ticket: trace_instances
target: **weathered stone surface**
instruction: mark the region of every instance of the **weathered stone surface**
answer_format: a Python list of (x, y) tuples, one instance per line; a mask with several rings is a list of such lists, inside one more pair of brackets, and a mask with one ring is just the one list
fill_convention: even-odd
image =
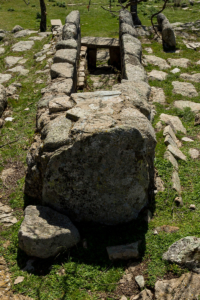
[(17, 52), (21, 52), (29, 50), (33, 47), (34, 43), (34, 41), (21, 41), (17, 43), (12, 46), (12, 51)]
[(71, 126), (72, 125), (70, 120), (66, 119), (66, 117), (62, 115), (51, 121), (43, 128), (41, 133), (42, 135), (43, 143), (43, 147), (44, 151), (51, 151), (69, 143), (69, 133)]
[(171, 70), (171, 73), (175, 74), (180, 72), (181, 70), (178, 68), (173, 68), (175, 69)]
[(200, 81), (200, 73), (193, 74), (191, 75), (192, 74), (183, 73), (180, 75), (180, 79), (181, 77), (182, 79), (190, 81), (199, 83)]
[(183, 137), (182, 140), (182, 141), (187, 142), (193, 142), (195, 141), (187, 137)]
[(80, 238), (79, 233), (75, 226), (71, 222), (68, 217), (56, 212), (48, 207), (38, 206), (28, 206), (25, 210), (25, 217), (22, 223), (18, 234), (19, 242), (19, 246), (27, 255), (31, 256), (35, 256), (41, 258), (47, 258), (53, 256), (57, 254), (63, 250), (67, 249), (75, 245), (79, 242)]
[(168, 144), (167, 150), (168, 150), (178, 159), (180, 159), (186, 161), (187, 159), (185, 155), (181, 152), (181, 150), (173, 146), (169, 145)]
[(165, 190), (163, 181), (162, 180), (160, 177), (156, 177), (156, 179), (155, 184), (158, 192), (160, 192), (161, 190), (161, 192)]
[(180, 179), (177, 171), (175, 170), (174, 169), (172, 176), (172, 184), (173, 182), (172, 188), (176, 190), (180, 195), (181, 193), (181, 188)]
[(11, 79), (12, 75), (8, 74), (1, 74), (0, 72), (0, 84), (8, 81)]
[(62, 26), (62, 23), (60, 19), (52, 19), (51, 21), (51, 25), (52, 27), (57, 26)]
[(183, 202), (182, 197), (178, 196), (180, 197), (176, 197), (175, 200), (174, 200), (177, 206), (183, 206)]
[(171, 146), (177, 147), (177, 145), (173, 138), (169, 135), (166, 135), (165, 140), (164, 141), (165, 145), (173, 145)]
[(65, 20), (65, 23), (70, 23), (74, 24), (78, 29), (80, 22), (80, 14), (78, 10), (74, 11), (76, 10), (73, 11), (69, 14), (67, 16)]
[(182, 96), (186, 96), (191, 98), (193, 97), (197, 97), (198, 95), (198, 93), (195, 88), (194, 85), (193, 85), (190, 83), (176, 81), (172, 82), (173, 88), (174, 86), (173, 93), (177, 94), (181, 94)]
[(23, 57), (9, 56), (5, 58), (5, 64), (9, 67), (11, 67), (16, 64), (19, 60), (23, 59)]
[(23, 30), (21, 30), (15, 33), (14, 36), (15, 38), (19, 38), (24, 37), (31, 34), (29, 30), (27, 29)]
[(120, 91), (127, 101), (129, 101), (146, 116), (149, 117), (151, 110), (151, 108), (148, 102), (150, 94), (150, 87), (146, 82), (140, 81), (135, 81), (135, 82), (123, 80), (122, 84), (117, 84), (113, 86), (112, 90), (116, 91)]
[(153, 49), (151, 47), (147, 47), (143, 49), (149, 53), (149, 54), (153, 53)]
[(174, 103), (174, 106), (180, 109), (183, 109), (187, 107), (191, 108), (191, 110), (195, 112), (196, 110), (196, 112), (200, 111), (200, 103), (197, 103), (189, 101), (177, 100), (179, 101), (175, 101)]
[(152, 55), (144, 55), (144, 59), (145, 63), (150, 64), (152, 64), (159, 67), (161, 70), (170, 68), (170, 66), (171, 65), (167, 64), (166, 60), (156, 56)]
[(165, 96), (164, 91), (162, 88), (153, 87), (152, 85), (151, 90), (151, 100), (152, 102), (156, 102), (164, 105), (165, 104), (166, 104), (165, 100)]
[(9, 72), (16, 73), (14, 72), (21, 73), (19, 74), (24, 76), (28, 74), (29, 72), (30, 71), (26, 69), (22, 66), (17, 66), (11, 69), (6, 70)]
[(74, 68), (71, 64), (67, 63), (56, 63), (51, 66), (51, 78), (53, 79), (58, 77), (67, 78), (73, 78), (74, 72)]
[(135, 296), (133, 296), (129, 299), (132, 300), (151, 300), (153, 299), (153, 295), (151, 291), (147, 289), (144, 290), (139, 294)]
[(177, 131), (182, 131), (180, 132), (186, 133), (186, 130), (178, 116), (173, 116), (165, 114), (162, 113), (160, 116), (160, 120), (166, 123), (167, 124), (171, 125), (173, 129), (174, 128)]
[(54, 95), (58, 95), (58, 94), (62, 95), (67, 94), (65, 95), (70, 95), (73, 91), (73, 80), (69, 78), (67, 79), (62, 79), (58, 81), (51, 82), (51, 83), (48, 87), (41, 90), (41, 92), (42, 94), (47, 93), (47, 94), (49, 93)]
[(200, 275), (199, 275), (192, 273), (185, 273), (187, 274), (183, 274), (180, 278), (178, 278), (167, 280), (161, 280), (157, 281), (155, 285), (155, 299), (158, 300), (189, 300), (197, 299), (200, 294), (200, 284), (199, 286)]
[(68, 39), (70, 40), (63, 40), (59, 41), (56, 45), (56, 50), (65, 49), (77, 49), (77, 41), (73, 39)]
[(131, 26), (132, 27), (134, 27), (132, 16), (131, 16), (129, 11), (127, 10), (120, 10), (120, 15), (119, 19), (120, 25), (125, 24), (127, 24)]
[(200, 258), (199, 260), (200, 254), (200, 238), (198, 238), (193, 236), (189, 236), (179, 240), (173, 244), (169, 247), (168, 251), (163, 254), (163, 259), (166, 260), (171, 263), (176, 263), (180, 265), (184, 266), (193, 271), (197, 273), (200, 273)]
[(151, 80), (157, 80), (162, 81), (166, 79), (168, 75), (167, 73), (162, 71), (153, 70), (149, 73), (148, 74), (148, 79)]
[(142, 48), (141, 43), (138, 39), (130, 35), (126, 34), (124, 34), (121, 39), (122, 46), (123, 50), (123, 54), (128, 54), (137, 57), (140, 62), (141, 60)]
[(39, 56), (36, 58), (36, 62), (42, 62), (45, 58), (46, 60), (46, 55), (45, 54), (41, 56)]
[(172, 226), (166, 225), (161, 225), (163, 226), (157, 227), (155, 229), (158, 233), (161, 232), (171, 233), (176, 232), (179, 230), (179, 227)]
[(0, 55), (5, 53), (5, 49), (2, 47), (0, 47)]
[(171, 66), (186, 68), (189, 67), (190, 63), (191, 63), (189, 59), (183, 58), (176, 59), (168, 58), (167, 61)]
[[(83, 93), (76, 94), (76, 99), (72, 97), (77, 104), (75, 108), (67, 111), (67, 117), (77, 120), (72, 127), (70, 135), (72, 143), (56, 151), (50, 159), (44, 176), (43, 195), (43, 202), (65, 212), (70, 216), (77, 220), (94, 221), (107, 224), (115, 224), (128, 221), (137, 217), (139, 212), (145, 205), (147, 201), (147, 189), (151, 175), (148, 173), (154, 151), (155, 143), (155, 135), (152, 126), (145, 116), (129, 105), (125, 106), (123, 99), (119, 97), (119, 93), (106, 91), (103, 97), (97, 97), (97, 93), (87, 93), (87, 98), (85, 99)], [(141, 151), (148, 159), (138, 161), (137, 156)], [(58, 167), (63, 164), (66, 165), (64, 169)], [(138, 162), (140, 166), (138, 170), (137, 166)], [(81, 152), (81, 163), (80, 160), (80, 150)], [(116, 96), (110, 94), (115, 93)], [(150, 159), (149, 163), (146, 162)]]
[(62, 39), (63, 40), (73, 39), (77, 40), (78, 38), (78, 30), (76, 26), (77, 25), (75, 25), (71, 23), (67, 23), (63, 26)]
[(110, 260), (116, 260), (121, 259), (125, 260), (133, 258), (138, 258), (139, 256), (138, 245), (139, 247), (139, 242), (134, 242), (136, 243), (133, 243), (125, 245), (115, 246), (107, 247), (107, 252)]
[(163, 136), (165, 136), (170, 135), (174, 142), (177, 143), (177, 141), (178, 141), (174, 132), (171, 126), (169, 125), (165, 127), (163, 132)]
[(7, 105), (6, 89), (5, 89), (3, 85), (0, 84), (0, 117), (2, 116), (3, 112)]
[(2, 41), (6, 35), (4, 34), (6, 33), (0, 33), (0, 41)]
[(77, 50), (73, 49), (60, 49), (62, 50), (58, 50), (55, 55), (53, 61), (55, 63), (61, 63), (66, 62), (72, 64), (72, 65), (76, 63), (77, 55)]
[(200, 154), (198, 150), (196, 149), (190, 148), (189, 151), (189, 153), (192, 159), (194, 159), (198, 158)]
[(143, 289), (145, 285), (144, 277), (141, 275), (139, 275), (135, 277), (135, 280), (138, 285), (139, 285), (140, 289)]
[(160, 30), (161, 28), (162, 33), (162, 37), (164, 44), (164, 46), (169, 47), (175, 48), (176, 44), (175, 34), (174, 33), (173, 28), (169, 22), (169, 20), (161, 13), (157, 15), (157, 19), (159, 27)]
[(164, 158), (170, 161), (176, 170), (178, 170), (178, 164), (176, 160), (172, 154), (171, 152), (167, 151), (166, 151), (164, 155)]
[(128, 34), (134, 37), (137, 37), (137, 33), (136, 29), (132, 26), (128, 24), (124, 23), (122, 23), (120, 33), (121, 35), (126, 34)]
[(124, 78), (130, 80), (128, 81), (133, 81), (137, 80), (138, 81), (142, 81), (147, 82), (147, 76), (146, 72), (142, 66), (142, 65), (133, 65), (129, 63), (127, 63), (125, 67), (125, 71)]
[(58, 97), (54, 98), (50, 101), (49, 102), (49, 112), (52, 113), (56, 112), (65, 111), (70, 109), (75, 105), (71, 100), (70, 102), (70, 98), (67, 96), (63, 97)]
[(15, 33), (24, 29), (24, 28), (19, 25), (18, 25), (14, 26), (14, 28), (12, 29), (12, 33)]
[(104, 48), (115, 47), (119, 47), (119, 40), (114, 38), (95, 37), (83, 37), (81, 40), (81, 45), (90, 48)]

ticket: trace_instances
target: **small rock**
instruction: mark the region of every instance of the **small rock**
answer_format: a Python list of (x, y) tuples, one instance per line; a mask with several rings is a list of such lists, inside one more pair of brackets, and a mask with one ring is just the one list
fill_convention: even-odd
[(1, 74), (0, 72), (0, 84), (6, 82), (10, 80), (12, 76), (11, 74)]
[(193, 204), (191, 204), (189, 208), (192, 210), (195, 210), (196, 208), (197, 207)]
[(180, 75), (180, 79), (181, 78), (185, 80), (199, 83), (200, 81), (200, 73), (193, 74), (191, 75), (192, 74), (183, 73)]
[(179, 206), (183, 206), (183, 202), (182, 197), (176, 197), (174, 201), (175, 201), (175, 203)]
[(183, 68), (187, 68), (190, 64), (190, 60), (185, 58), (176, 59), (168, 58), (167, 61), (171, 66), (181, 67)]
[(172, 226), (166, 225), (162, 225), (164, 226), (157, 227), (154, 229), (158, 232), (163, 232), (170, 233), (177, 232), (179, 229), (179, 227)]
[(181, 71), (179, 68), (175, 68), (169, 72), (171, 72), (171, 73), (175, 74)]
[(13, 117), (9, 117), (5, 118), (5, 119), (6, 123), (8, 121), (12, 122), (14, 119)]
[(29, 72), (30, 71), (26, 69), (22, 66), (17, 66), (11, 69), (6, 70), (9, 72), (15, 72), (13, 73), (17, 72), (18, 73), (19, 71), (20, 75), (26, 76), (24, 75), (27, 75)]
[(153, 232), (154, 235), (157, 235), (158, 233), (159, 232), (155, 229)]
[(184, 137), (183, 136), (182, 141), (187, 142), (192, 142), (195, 141), (187, 137)]
[(191, 148), (189, 149), (189, 153), (192, 159), (195, 159), (199, 157), (199, 151), (195, 149)]
[(184, 133), (185, 135), (186, 131), (186, 130), (178, 116), (173, 116), (165, 114), (162, 113), (160, 116), (160, 120), (166, 123), (166, 124), (170, 124), (174, 130), (175, 129), (176, 131), (180, 131)]
[(136, 282), (140, 288), (141, 289), (143, 289), (145, 285), (144, 277), (141, 275), (139, 275), (135, 277), (135, 280)]
[(157, 190), (159, 193), (160, 191), (163, 192), (165, 190), (163, 181), (162, 180), (160, 177), (156, 177), (156, 184), (155, 182)]
[(105, 248), (107, 249), (107, 252), (110, 260), (116, 260), (121, 259), (125, 260), (133, 258), (138, 258), (139, 256), (138, 245), (139, 247), (139, 241), (137, 242), (125, 245), (113, 246)]
[(24, 111), (29, 111), (30, 109), (29, 108), (25, 108)]
[(198, 96), (198, 94), (193, 84), (184, 82), (174, 81), (172, 83), (173, 87), (174, 85), (173, 93), (176, 94), (181, 94), (182, 96), (191, 97), (189, 98), (196, 97)]
[(180, 195), (181, 193), (181, 188), (180, 179), (177, 171), (175, 170), (174, 169), (172, 176), (172, 182), (173, 184), (172, 188), (176, 190)]
[(156, 56), (152, 55), (144, 55), (144, 59), (145, 63), (150, 64), (152, 64), (159, 67), (161, 70), (170, 68), (171, 67), (167, 64), (166, 60)]
[(12, 33), (15, 33), (24, 29), (24, 28), (19, 25), (17, 25), (12, 29)]
[(180, 159), (186, 161), (187, 159), (185, 155), (183, 154), (181, 150), (177, 148), (170, 145), (168, 145), (167, 150), (171, 152), (177, 159)]
[(34, 268), (32, 264), (33, 264), (35, 260), (33, 259), (29, 259), (26, 263), (26, 265), (23, 270), (24, 271), (29, 272), (33, 272), (35, 268)]
[(166, 79), (168, 75), (167, 73), (162, 71), (152, 70), (148, 75), (149, 80), (155, 80), (162, 81)]
[(23, 282), (24, 278), (23, 276), (19, 276), (15, 279), (14, 284), (14, 285), (18, 284), (22, 282)]
[(139, 295), (133, 296), (129, 299), (131, 300), (151, 300), (153, 299), (153, 295), (151, 291), (147, 289), (146, 289), (142, 291), (138, 294)]
[(21, 52), (29, 50), (33, 47), (34, 43), (34, 41), (21, 41), (17, 43), (12, 46), (12, 51), (17, 52)]
[(188, 101), (179, 100), (174, 102), (174, 107), (176, 107), (183, 110), (184, 108), (189, 107), (193, 112), (197, 112), (200, 111), (200, 103), (199, 103)]
[(163, 128), (162, 122), (160, 120), (155, 126), (155, 127), (158, 132), (162, 130)]
[(0, 47), (0, 55), (5, 53), (5, 49), (2, 47)]
[(165, 100), (165, 96), (164, 91), (162, 88), (151, 87), (151, 97), (150, 95), (152, 102), (156, 102), (164, 105), (165, 104), (166, 104)]
[(148, 47), (147, 47), (143, 49), (149, 53), (149, 54), (153, 53), (153, 52), (152, 48)]
[(195, 121), (194, 125), (197, 126), (195, 125), (200, 125), (200, 114), (196, 114), (195, 117)]

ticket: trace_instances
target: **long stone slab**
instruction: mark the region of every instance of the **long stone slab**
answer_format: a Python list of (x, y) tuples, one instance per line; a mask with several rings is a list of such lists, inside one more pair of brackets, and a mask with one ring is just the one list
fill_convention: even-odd
[(106, 48), (115, 47), (119, 47), (119, 40), (115, 38), (111, 38), (93, 37), (83, 37), (81, 40), (81, 45), (83, 46), (87, 46), (89, 48)]

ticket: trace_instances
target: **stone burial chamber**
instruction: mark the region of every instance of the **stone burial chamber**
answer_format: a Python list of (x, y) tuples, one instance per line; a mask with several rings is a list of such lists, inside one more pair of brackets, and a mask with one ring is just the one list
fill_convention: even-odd
[[(72, 49), (80, 50), (80, 40), (76, 34), (70, 35), (78, 29), (80, 20), (78, 11), (74, 11), (68, 15), (66, 19), (70, 24), (69, 28), (70, 34), (66, 34), (67, 27), (63, 27), (63, 37), (67, 38), (58, 42), (57, 50), (52, 70), (56, 70), (54, 65), (64, 65), (64, 72), (52, 77), (51, 85), (41, 91), (43, 95), (38, 104), (38, 109), (36, 119), (36, 129), (37, 133), (27, 155), (27, 170), (25, 184), (25, 193), (41, 202), (39, 208), (30, 208), (38, 218), (38, 209), (50, 209), (67, 218), (66, 222), (77, 221), (95, 222), (108, 225), (114, 225), (127, 222), (137, 218), (140, 211), (148, 204), (149, 192), (153, 189), (154, 169), (154, 155), (156, 143), (155, 133), (150, 121), (151, 109), (149, 103), (150, 89), (144, 69), (140, 62), (141, 54), (141, 45), (139, 41), (134, 35), (134, 30), (131, 13), (120, 12), (120, 32), (119, 36), (120, 54), (123, 70), (123, 78), (122, 83), (115, 85), (111, 91), (101, 91), (76, 93), (74, 82), (70, 76), (72, 83), (69, 89), (69, 82), (65, 74), (70, 70), (76, 68), (78, 62), (75, 58), (69, 63), (57, 60), (60, 49), (66, 49), (65, 56)], [(23, 232), (25, 227), (23, 222), (19, 232), (20, 248), (29, 254), (26, 245), (33, 239), (34, 235), (27, 239), (27, 232)], [(29, 228), (37, 229), (32, 218), (29, 222)], [(30, 211), (26, 208), (25, 213), (25, 222)], [(49, 239), (52, 238), (52, 229), (48, 229)], [(57, 239), (59, 249), (61, 249), (60, 239)], [(64, 245), (69, 248), (74, 243)], [(78, 235), (72, 241), (78, 241)], [(128, 32), (122, 28), (129, 28)], [(39, 243), (45, 239), (38, 239)], [(45, 216), (44, 212), (39, 216)]]

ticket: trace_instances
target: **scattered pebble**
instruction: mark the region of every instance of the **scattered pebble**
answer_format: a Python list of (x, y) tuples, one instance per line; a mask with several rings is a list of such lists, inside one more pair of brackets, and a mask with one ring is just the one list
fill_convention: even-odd
[(188, 142), (192, 142), (195, 141), (187, 137), (183, 137), (182, 140), (183, 141)]
[(181, 71), (179, 68), (173, 68), (175, 69), (171, 70), (171, 73), (175, 74)]
[(29, 108), (25, 108), (24, 111), (29, 111), (30, 109)]
[(144, 277), (141, 275), (139, 275), (135, 277), (135, 280), (138, 285), (139, 285), (140, 289), (143, 289), (145, 285)]
[(191, 204), (189, 208), (192, 210), (195, 210), (196, 208), (197, 207), (193, 204)]
[(19, 276), (15, 279), (14, 283), (15, 285), (20, 283), (23, 282), (24, 278), (23, 276)]
[(8, 117), (4, 119), (6, 120), (4, 121), (10, 121), (11, 122), (15, 119), (12, 117)]

